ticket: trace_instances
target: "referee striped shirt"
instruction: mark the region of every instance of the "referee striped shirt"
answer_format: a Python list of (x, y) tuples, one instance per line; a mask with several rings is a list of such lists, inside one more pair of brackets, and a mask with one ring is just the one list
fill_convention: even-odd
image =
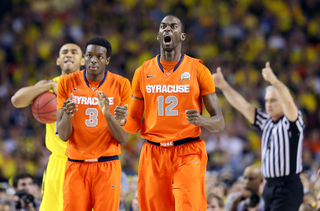
[(302, 170), (302, 154), (303, 130), (305, 126), (303, 120), (301, 111), (298, 112), (298, 117), (296, 121), (292, 122), (289, 121), (286, 116), (282, 116), (281, 118), (274, 122), (271, 117), (262, 109), (256, 109), (255, 114), (254, 126), (258, 128), (262, 133), (261, 153), (262, 165), (262, 173), (265, 178), (274, 178), (286, 176), (300, 173)]

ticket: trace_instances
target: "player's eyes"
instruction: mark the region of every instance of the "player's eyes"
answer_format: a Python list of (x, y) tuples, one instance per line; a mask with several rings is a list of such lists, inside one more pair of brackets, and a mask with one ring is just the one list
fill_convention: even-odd
[(92, 56), (88, 54), (87, 53), (86, 57), (91, 58)]
[(161, 29), (165, 29), (167, 27), (165, 25), (161, 25), (160, 27)]

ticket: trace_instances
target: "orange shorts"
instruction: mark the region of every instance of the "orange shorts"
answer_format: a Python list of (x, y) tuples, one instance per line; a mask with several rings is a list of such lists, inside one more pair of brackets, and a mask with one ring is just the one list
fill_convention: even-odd
[(191, 142), (181, 145), (172, 147), (164, 148), (146, 142), (142, 148), (140, 157), (138, 177), (138, 199), (140, 211), (202, 211), (207, 210), (207, 206), (205, 188), (205, 179), (207, 159), (207, 154), (204, 140), (199, 140)]
[(94, 208), (94, 211), (118, 211), (120, 202), (120, 192), (121, 170), (121, 164), (119, 160), (112, 160), (112, 161), (88, 163), (67, 161), (65, 170), (65, 177), (63, 189), (64, 203), (63, 211), (90, 211)]

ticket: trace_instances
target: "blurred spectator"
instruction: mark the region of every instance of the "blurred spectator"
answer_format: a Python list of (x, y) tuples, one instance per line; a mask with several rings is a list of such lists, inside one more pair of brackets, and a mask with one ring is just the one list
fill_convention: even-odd
[(14, 202), (8, 199), (5, 199), (1, 198), (0, 201), (0, 211), (13, 211), (17, 210), (15, 208)]
[(310, 192), (304, 194), (303, 202), (304, 204), (308, 204), (312, 206), (312, 207), (316, 207), (316, 202), (317, 204), (315, 196)]
[(264, 211), (264, 202), (261, 196), (260, 190), (260, 186), (263, 182), (263, 177), (261, 173), (261, 167), (256, 165), (251, 165), (246, 168), (243, 174), (244, 184), (244, 189), (240, 192), (233, 193), (228, 196), (227, 200), (225, 205), (226, 211), (242, 211), (254, 208), (258, 211)]
[(224, 211), (224, 204), (222, 199), (218, 196), (213, 193), (210, 193), (207, 197), (207, 211)]
[(316, 211), (316, 209), (309, 204), (302, 203), (299, 208), (299, 211)]
[(35, 187), (34, 183), (33, 178), (30, 174), (26, 173), (18, 173), (13, 179), (13, 186), (16, 192), (14, 199), (15, 203), (16, 209), (20, 211), (38, 211), (40, 206), (40, 201), (36, 200), (34, 196), (35, 194)]
[(136, 191), (133, 199), (130, 206), (130, 211), (139, 211), (138, 196), (138, 195), (137, 191)]

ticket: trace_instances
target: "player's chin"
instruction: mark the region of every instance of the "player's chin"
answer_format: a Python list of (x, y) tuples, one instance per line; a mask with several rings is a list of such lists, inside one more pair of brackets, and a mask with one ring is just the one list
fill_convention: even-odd
[(174, 50), (174, 46), (173, 45), (167, 46), (169, 45), (162, 45), (163, 50), (167, 52), (170, 52)]
[(93, 68), (89, 67), (89, 69), (88, 69), (90, 73), (90, 74), (97, 75), (103, 71), (102, 69), (97, 68)]

